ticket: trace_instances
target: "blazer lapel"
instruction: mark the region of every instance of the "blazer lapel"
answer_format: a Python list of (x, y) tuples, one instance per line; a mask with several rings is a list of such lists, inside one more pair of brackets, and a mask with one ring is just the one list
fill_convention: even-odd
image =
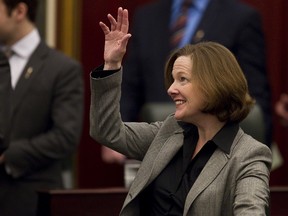
[[(165, 132), (162, 136), (156, 137), (151, 146), (147, 155), (142, 162), (138, 172), (130, 188), (129, 195), (133, 198), (144, 188), (155, 179), (171, 160), (181, 147), (183, 144), (183, 130), (174, 119), (176, 124), (170, 128), (170, 130)], [(167, 138), (167, 134), (173, 134)], [(165, 143), (162, 146), (161, 143)]]
[(39, 71), (44, 61), (44, 56), (46, 52), (46, 46), (45, 44), (41, 42), (32, 55), (28, 61), (26, 65), (12, 94), (12, 105), (13, 103), (12, 109), (13, 109), (12, 113), (14, 113), (21, 102), (24, 98), (24, 96), (27, 92), (27, 91), (33, 80), (33, 79)]
[(200, 22), (192, 38), (192, 43), (197, 43), (201, 41), (205, 40), (206, 36), (209, 35), (209, 30), (214, 29), (213, 27), (213, 23), (217, 20), (217, 16), (219, 15), (219, 10), (221, 6), (221, 3), (216, 0), (211, 0), (206, 10), (203, 15), (203, 17)]
[(211, 157), (190, 190), (187, 196), (184, 208), (184, 214), (182, 215), (187, 215), (187, 213), (192, 204), (199, 194), (209, 186), (219, 174), (224, 167), (225, 167), (228, 162), (231, 153), (241, 137), (242, 137), (244, 133), (242, 129), (239, 129), (236, 136), (233, 141), (229, 154), (224, 153), (221, 149), (217, 149)]
[(219, 149), (217, 149), (213, 154), (210, 159), (207, 163), (197, 179), (187, 195), (186, 202), (184, 208), (184, 214), (182, 215), (186, 215), (189, 208), (195, 199), (206, 187), (210, 185), (211, 182), (216, 178), (228, 161), (228, 155)]
[(171, 160), (182, 146), (183, 144), (183, 133), (181, 132), (182, 133), (177, 133), (170, 137), (165, 143), (162, 147), (160, 151), (157, 155), (154, 162), (153, 167), (151, 170), (151, 177), (150, 181), (154, 180), (156, 176), (158, 176), (160, 172), (164, 169)]

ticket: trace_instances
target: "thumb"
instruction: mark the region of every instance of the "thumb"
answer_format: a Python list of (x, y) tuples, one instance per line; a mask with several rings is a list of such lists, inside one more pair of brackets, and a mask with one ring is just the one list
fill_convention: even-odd
[(120, 45), (122, 49), (126, 49), (128, 42), (132, 35), (130, 34), (126, 34), (121, 41), (121, 45)]

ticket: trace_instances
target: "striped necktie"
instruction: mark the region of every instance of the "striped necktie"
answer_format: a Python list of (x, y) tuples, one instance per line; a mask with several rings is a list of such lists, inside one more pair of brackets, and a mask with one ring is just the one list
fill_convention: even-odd
[(3, 52), (8, 59), (14, 54), (15, 54), (13, 50), (9, 47), (6, 47), (3, 51)]
[(188, 17), (188, 12), (192, 5), (193, 7), (193, 0), (183, 0), (181, 8), (177, 18), (173, 24), (171, 28), (171, 36), (170, 40), (171, 48), (173, 49), (177, 48), (183, 37), (185, 32), (185, 28), (187, 23)]

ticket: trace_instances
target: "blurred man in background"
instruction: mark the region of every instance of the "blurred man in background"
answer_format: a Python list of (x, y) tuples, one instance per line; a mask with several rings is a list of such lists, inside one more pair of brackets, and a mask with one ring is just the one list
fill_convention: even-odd
[[(58, 189), (63, 188), (62, 173), (62, 160), (75, 151), (82, 132), (83, 106), (83, 88), (82, 69), (80, 64), (57, 51), (48, 47), (41, 39), (35, 23), (38, 0), (0, 0), (0, 42), (1, 50), (6, 53), (10, 65), (12, 89), (10, 103), (11, 125), (5, 125), (4, 144), (0, 157), (0, 216), (35, 216), (37, 207), (37, 191), (41, 189)], [(0, 92), (3, 89), (0, 83)]]

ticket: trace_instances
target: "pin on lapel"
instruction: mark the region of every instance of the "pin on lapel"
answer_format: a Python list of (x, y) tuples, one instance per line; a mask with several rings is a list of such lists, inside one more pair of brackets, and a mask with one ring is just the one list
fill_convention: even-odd
[(204, 31), (200, 29), (200, 30), (197, 31), (193, 39), (195, 43), (199, 42), (200, 41), (204, 38), (205, 34), (205, 32)]
[(25, 79), (29, 79), (31, 75), (33, 72), (33, 68), (31, 67), (29, 67), (26, 72), (25, 75)]

